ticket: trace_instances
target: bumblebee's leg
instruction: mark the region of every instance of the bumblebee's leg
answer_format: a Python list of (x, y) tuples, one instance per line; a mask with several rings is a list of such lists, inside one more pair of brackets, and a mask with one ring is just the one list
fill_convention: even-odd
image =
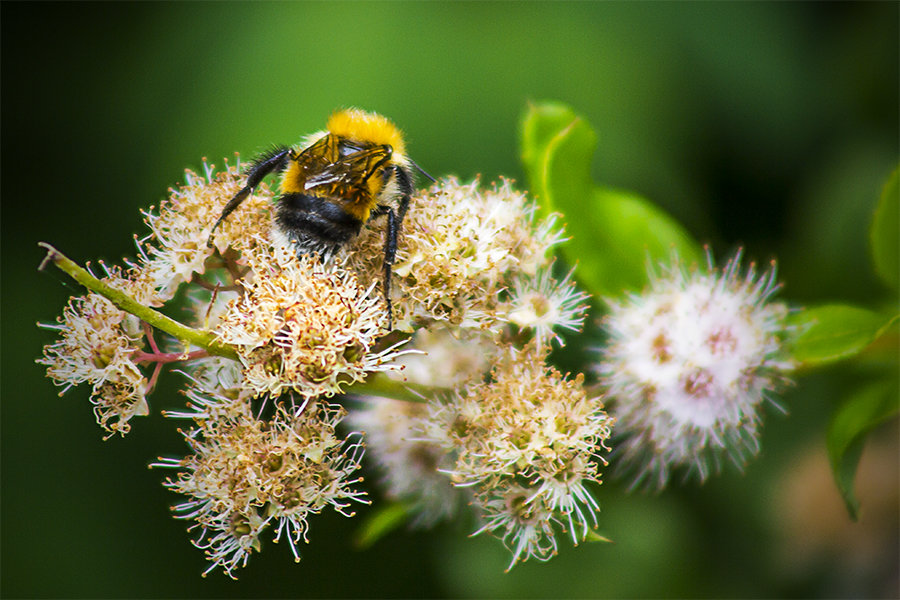
[(414, 189), (412, 180), (408, 171), (401, 168), (395, 167), (394, 172), (400, 193), (400, 198), (398, 202), (398, 213), (399, 221), (402, 222), (409, 207), (411, 195), (413, 194)]
[(389, 181), (390, 177), (395, 177), (399, 188), (400, 194), (396, 211), (390, 206), (378, 206), (373, 212), (373, 216), (387, 214), (387, 228), (384, 251), (384, 280), (383, 287), (388, 313), (388, 331), (393, 329), (391, 290), (391, 283), (392, 267), (396, 254), (399, 234), (402, 222), (409, 207), (413, 186), (412, 182), (407, 171), (398, 167), (394, 166), (384, 170), (385, 182)]
[(225, 206), (220, 216), (212, 227), (207, 243), (208, 248), (212, 246), (213, 234), (219, 225), (247, 198), (265, 177), (274, 171), (282, 171), (286, 166), (291, 152), (289, 148), (277, 147), (262, 155), (254, 162), (254, 166), (248, 175), (246, 184)]
[(393, 325), (391, 291), (391, 284), (392, 266), (395, 258), (397, 247), (397, 239), (399, 230), (400, 220), (392, 208), (388, 208), (387, 213), (387, 228), (384, 252), (384, 260), (383, 265), (384, 271), (383, 290), (387, 308), (388, 316), (388, 332), (392, 331)]

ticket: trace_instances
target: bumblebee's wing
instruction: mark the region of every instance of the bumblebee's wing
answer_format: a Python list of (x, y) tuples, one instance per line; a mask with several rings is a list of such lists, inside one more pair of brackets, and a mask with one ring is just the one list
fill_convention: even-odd
[(291, 159), (298, 162), (306, 173), (318, 172), (332, 164), (338, 155), (337, 140), (333, 135), (329, 134), (322, 137), (313, 144), (298, 152), (292, 155)]
[(362, 186), (380, 166), (390, 158), (391, 150), (389, 146), (380, 145), (356, 151), (321, 165), (319, 169), (311, 168), (307, 176), (304, 186), (307, 190), (318, 186), (336, 184), (355, 186)]
[(342, 174), (338, 171), (335, 172), (333, 163), (317, 173), (309, 175), (306, 179), (304, 185), (304, 189), (309, 190), (319, 186), (335, 184), (343, 182)]

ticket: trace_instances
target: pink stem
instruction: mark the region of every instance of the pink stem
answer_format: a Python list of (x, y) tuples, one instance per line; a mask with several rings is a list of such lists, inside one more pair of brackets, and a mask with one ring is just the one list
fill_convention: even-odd
[(152, 392), (155, 387), (159, 374), (162, 368), (163, 363), (158, 362), (155, 367), (152, 375), (147, 385), (146, 392), (148, 395)]
[(159, 354), (159, 349), (155, 341), (153, 333), (153, 328), (146, 322), (142, 320), (142, 325), (146, 336), (151, 347), (151, 348), (155, 354)]

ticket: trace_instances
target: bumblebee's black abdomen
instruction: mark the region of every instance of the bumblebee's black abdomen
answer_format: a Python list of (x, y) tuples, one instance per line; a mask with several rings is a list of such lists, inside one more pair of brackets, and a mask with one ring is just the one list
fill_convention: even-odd
[(298, 193), (289, 193), (281, 196), (278, 202), (275, 219), (279, 229), (306, 250), (315, 250), (317, 245), (324, 246), (323, 250), (333, 250), (347, 242), (360, 231), (362, 223), (338, 205), (320, 196)]

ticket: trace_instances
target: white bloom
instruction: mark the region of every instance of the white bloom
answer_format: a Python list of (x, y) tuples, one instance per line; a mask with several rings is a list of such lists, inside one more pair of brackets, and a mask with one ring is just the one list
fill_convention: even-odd
[[(143, 268), (166, 301), (173, 297), (179, 285), (206, 271), (206, 262), (214, 252), (207, 244), (212, 227), (225, 205), (244, 185), (239, 164), (217, 174), (213, 174), (213, 166), (204, 162), (204, 177), (186, 170), (185, 184), (171, 190), (169, 197), (162, 202), (157, 213), (152, 210), (144, 211), (144, 219), (151, 232), (139, 245), (142, 255)], [(243, 242), (257, 232), (267, 230), (269, 215), (268, 210), (273, 194), (263, 183), (240, 209), (220, 226), (212, 240), (221, 254), (231, 245), (243, 247)]]
[[(412, 199), (412, 207), (403, 223), (403, 233), (393, 268), (395, 297), (394, 301), (395, 323), (399, 330), (409, 331), (438, 322), (450, 324), (457, 329), (491, 330), (500, 334), (503, 323), (499, 297), (511, 287), (513, 275), (522, 273), (531, 276), (548, 263), (550, 250), (563, 239), (555, 218), (537, 219), (535, 204), (522, 192), (516, 191), (508, 181), (503, 181), (490, 189), (482, 189), (477, 180), (465, 185), (452, 178), (445, 178)], [(367, 226), (354, 244), (346, 249), (349, 263), (358, 273), (369, 273), (371, 279), (380, 278), (382, 263), (383, 232)]]
[(513, 564), (531, 557), (546, 561), (556, 549), (555, 532), (566, 522), (575, 545), (588, 534), (588, 528), (597, 523), (595, 513), (600, 508), (586, 487), (589, 482), (601, 484), (600, 470), (613, 422), (604, 410), (601, 399), (586, 393), (581, 374), (572, 379), (545, 364), (547, 349), (531, 345), (520, 351), (508, 349), (487, 382), (471, 383), (447, 401), (430, 403), (426, 437), (445, 448), (454, 459), (445, 470), (455, 485), (472, 490), (475, 506), (480, 509), (484, 525), (476, 533), (488, 531), (502, 538), (513, 553)]
[(635, 485), (643, 483), (652, 488), (664, 487), (673, 468), (685, 466), (702, 481), (718, 465), (723, 451), (739, 466), (758, 451), (759, 406), (781, 382), (790, 365), (780, 358), (781, 340), (787, 308), (784, 304), (767, 302), (777, 289), (774, 267), (758, 277), (753, 264), (742, 276), (740, 252), (721, 272), (713, 268), (685, 270), (676, 260), (663, 276), (654, 276), (649, 290), (619, 303), (610, 301), (611, 311), (605, 323), (610, 339), (598, 369), (608, 389), (619, 431), (629, 436), (626, 443), (616, 445), (621, 449), (620, 468), (636, 470)]
[(537, 344), (541, 346), (548, 345), (551, 339), (563, 346), (563, 340), (553, 329), (581, 330), (588, 306), (587, 301), (589, 295), (578, 290), (571, 278), (572, 271), (558, 282), (552, 276), (552, 270), (549, 265), (535, 275), (518, 278), (515, 283), (508, 320), (520, 328), (533, 330)]
[(534, 490), (515, 484), (506, 483), (478, 496), (477, 503), (482, 515), (483, 526), (472, 534), (474, 536), (486, 531), (502, 539), (512, 555), (507, 571), (518, 562), (532, 558), (542, 561), (547, 561), (557, 553), (558, 546), (555, 536), (555, 529), (559, 524), (556, 513), (541, 500), (535, 501)]
[(353, 488), (361, 480), (353, 474), (358, 470), (363, 449), (357, 435), (341, 440), (334, 431), (345, 413), (341, 407), (315, 402), (294, 406), (283, 401), (276, 406), (275, 415), (271, 421), (256, 420), (247, 410), (207, 410), (214, 405), (227, 406), (230, 400), (222, 396), (201, 401), (195, 392), (191, 400), (197, 427), (182, 433), (194, 453), (182, 459), (162, 458), (151, 466), (180, 469), (180, 473), (164, 482), (166, 487), (190, 499), (173, 507), (177, 517), (194, 521), (189, 530), (200, 529), (195, 545), (204, 549), (211, 564), (207, 572), (221, 566), (231, 578), (235, 568), (245, 566), (251, 552), (260, 549), (259, 535), (274, 521), (276, 542), (284, 535), (295, 559), (300, 560), (296, 545), (307, 540), (308, 517), (330, 506), (341, 515), (354, 516), (347, 511), (351, 501), (367, 503), (364, 492)]
[[(146, 397), (148, 383), (135, 360), (140, 354), (145, 342), (145, 336), (140, 320), (114, 306), (109, 300), (96, 293), (71, 298), (56, 324), (38, 324), (43, 327), (59, 332), (59, 340), (44, 347), (44, 356), (36, 362), (47, 366), (47, 376), (63, 388), (60, 395), (73, 386), (88, 382), (92, 386), (91, 399), (98, 424), (111, 435), (117, 433), (124, 435), (130, 430), (130, 420), (135, 416), (145, 416), (150, 413)], [(101, 264), (105, 272), (104, 282), (113, 287), (149, 304), (158, 300), (147, 278), (135, 270), (124, 271)]]

